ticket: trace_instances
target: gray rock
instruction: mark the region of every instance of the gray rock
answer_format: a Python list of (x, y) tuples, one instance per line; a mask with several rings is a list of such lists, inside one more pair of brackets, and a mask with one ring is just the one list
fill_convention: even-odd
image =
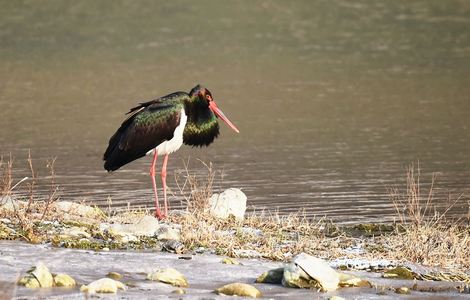
[(287, 287), (300, 288), (317, 289), (321, 287), (317, 281), (313, 279), (307, 274), (298, 266), (294, 263), (290, 263), (283, 269), (283, 273), (282, 284)]
[(91, 236), (86, 230), (86, 228), (82, 227), (72, 226), (74, 227), (67, 228), (63, 228), (60, 233), (62, 235), (64, 235), (74, 237), (79, 237), (90, 238)]
[(234, 230), (216, 230), (214, 231), (213, 232), (214, 236), (218, 237), (219, 238), (229, 238), (235, 235), (236, 231)]
[(7, 218), (0, 218), (0, 223), (5, 224), (11, 224), (11, 220)]
[(246, 195), (239, 189), (235, 188), (231, 188), (226, 190), (220, 194), (213, 194), (209, 200), (210, 206), (210, 210), (211, 214), (219, 218), (227, 218), (232, 215), (239, 219), (243, 220), (246, 209), (246, 205), (247, 199)]
[[(292, 264), (298, 267), (306, 274), (312, 279), (318, 282), (321, 287), (323, 291), (333, 291), (338, 288), (339, 280), (339, 276), (337, 272), (329, 266), (327, 262), (321, 259), (312, 256), (305, 253), (301, 253), (294, 258)], [(303, 273), (299, 277), (305, 277)]]
[(372, 259), (350, 258), (344, 259), (337, 259), (330, 262), (330, 266), (335, 267), (333, 268), (338, 268), (342, 266), (346, 266), (348, 268), (358, 270), (369, 270), (367, 269), (379, 270), (386, 269), (397, 266), (397, 263), (393, 261), (385, 259), (381, 259), (377, 260)]
[(185, 248), (183, 244), (180, 241), (176, 240), (166, 240), (162, 245), (162, 250), (164, 250), (168, 252), (177, 253), (179, 254), (183, 252)]
[(239, 229), (242, 234), (257, 236), (255, 237), (259, 237), (263, 236), (263, 231), (259, 229), (248, 227), (243, 227)]
[(209, 250), (207, 249), (206, 248), (201, 246), (202, 247), (199, 247), (195, 249), (194, 248), (194, 252), (198, 254), (202, 254), (206, 252), (207, 251)]
[(123, 243), (136, 242), (140, 241), (139, 240), (139, 238), (137, 236), (129, 234), (126, 234), (122, 236), (116, 236), (117, 240)]
[(27, 203), (25, 202), (16, 200), (10, 196), (2, 196), (4, 197), (0, 197), (0, 209), (6, 211), (12, 212), (18, 210), (21, 203)]
[(52, 287), (54, 283), (52, 275), (46, 266), (42, 262), (38, 262), (36, 266), (29, 270), (25, 276), (20, 279), (19, 284), (24, 286), (28, 288), (45, 288)]
[(56, 220), (54, 221), (43, 220), (45, 221), (41, 221), (40, 224), (42, 225), (46, 225), (59, 226), (60, 224), (61, 223)]
[(256, 280), (257, 283), (264, 283), (281, 284), (283, 279), (284, 269), (284, 267), (280, 267), (282, 268), (273, 269), (265, 272), (259, 276)]
[(156, 235), (160, 227), (160, 225), (157, 219), (148, 215), (141, 218), (134, 223), (128, 224), (118, 224), (100, 223), (100, 230), (107, 232), (113, 236), (122, 237), (126, 240), (129, 241), (137, 240), (136, 236), (146, 236), (150, 237)]
[(156, 234), (158, 240), (177, 240), (177, 241), (181, 240), (181, 238), (180, 229), (178, 229), (168, 225), (163, 225), (161, 226), (160, 226)]
[(70, 214), (71, 215), (76, 215), (89, 218), (101, 218), (105, 215), (102, 210), (96, 207), (94, 207), (78, 203), (67, 201), (58, 201), (53, 204), (56, 210), (59, 211)]

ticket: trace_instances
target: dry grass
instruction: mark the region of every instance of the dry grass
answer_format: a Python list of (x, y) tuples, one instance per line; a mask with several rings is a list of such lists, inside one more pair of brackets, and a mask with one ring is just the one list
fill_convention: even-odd
[(461, 267), (470, 268), (470, 231), (468, 225), (468, 219), (447, 219), (446, 215), (449, 210), (462, 200), (462, 195), (454, 200), (446, 199), (448, 204), (439, 211), (435, 204), (435, 190), (436, 174), (433, 175), (428, 189), (424, 189), (420, 181), (420, 169), (411, 165), (407, 173), (407, 180), (406, 191), (402, 194), (396, 189), (391, 190), (391, 198), (395, 206), (401, 230), (385, 239), (384, 243), (392, 250), (388, 254), (391, 258), (407, 260), (427, 265), (436, 266)]
[[(435, 205), (436, 199), (435, 188), (436, 176), (432, 177), (431, 183), (427, 185), (420, 184), (420, 171), (412, 166), (408, 171), (406, 187), (402, 191), (397, 188), (391, 190), (391, 196), (397, 212), (396, 230), (387, 233), (381, 226), (366, 225), (354, 227), (366, 231), (359, 236), (345, 227), (340, 227), (323, 219), (309, 219), (302, 213), (283, 216), (275, 212), (259, 211), (248, 214), (242, 221), (234, 218), (218, 219), (210, 214), (209, 199), (213, 192), (214, 180), (217, 174), (211, 164), (205, 165), (208, 174), (201, 177), (190, 173), (187, 167), (183, 182), (177, 178), (178, 191), (183, 197), (186, 210), (171, 213), (168, 222), (181, 226), (181, 241), (189, 251), (201, 247), (214, 250), (220, 255), (241, 256), (240, 250), (256, 250), (262, 257), (274, 260), (288, 260), (294, 255), (303, 252), (328, 259), (341, 257), (382, 258), (411, 261), (426, 265), (458, 268), (459, 269), (470, 268), (470, 231), (468, 223), (470, 219), (470, 210), (468, 219), (447, 219), (446, 214), (455, 204), (464, 199), (460, 196), (455, 200), (447, 199), (449, 205), (439, 210)], [(27, 161), (32, 174), (24, 185), (15, 184), (12, 175), (13, 159), (6, 160), (0, 159), (0, 199), (7, 197), (16, 197), (16, 189), (20, 187), (27, 189), (18, 208), (12, 211), (0, 210), (0, 217), (7, 217), (19, 224), (19, 232), (24, 239), (31, 242), (41, 242), (36, 224), (44, 220), (66, 222), (71, 220), (56, 211), (53, 204), (58, 198), (53, 161), (49, 163), (49, 195), (38, 197), (35, 192), (38, 186), (38, 175), (34, 170), (31, 156)], [(108, 222), (129, 223), (151, 213), (146, 210), (130, 208), (99, 220), (80, 221), (95, 224), (103, 221)], [(360, 245), (367, 253), (357, 254), (345, 251), (348, 247)]]
[(185, 164), (185, 171), (184, 182), (180, 185), (180, 179), (175, 173), (175, 180), (180, 195), (184, 199), (183, 206), (185, 206), (189, 212), (205, 212), (209, 207), (209, 200), (213, 192), (213, 185), (216, 172), (214, 171), (212, 163), (207, 164), (201, 161), (200, 161), (207, 171), (207, 175), (202, 178), (190, 173), (188, 168), (189, 160)]
[(237, 250), (255, 250), (266, 258), (276, 260), (285, 260), (298, 253), (305, 252), (326, 257), (336, 257), (340, 254), (335, 250), (342, 241), (338, 238), (326, 239), (322, 229), (325, 225), (323, 220), (310, 220), (301, 213), (282, 216), (277, 213), (260, 212), (248, 214), (243, 221), (234, 218), (224, 219), (218, 219), (210, 214), (210, 208), (209, 199), (212, 194), (213, 184), (216, 173), (213, 169), (212, 164), (207, 165), (203, 163), (207, 171), (207, 175), (203, 178), (190, 174), (187, 167), (185, 179), (182, 185), (176, 179), (180, 194), (184, 197), (187, 209), (185, 213), (174, 214), (170, 216), (170, 221), (182, 225), (182, 242), (190, 249), (201, 247), (215, 249), (217, 253), (222, 255), (237, 256)]
[[(285, 260), (300, 252), (304, 252), (327, 258), (338, 257), (339, 244), (345, 242), (338, 238), (332, 238), (326, 239), (322, 232), (320, 223), (310, 221), (297, 215), (281, 216), (277, 214), (271, 215), (249, 215), (242, 221), (231, 218), (225, 220), (215, 218), (207, 212), (193, 212), (171, 216), (171, 222), (182, 225), (182, 242), (190, 249), (201, 247), (215, 249), (218, 255), (239, 256), (238, 250), (254, 250), (260, 253), (262, 257), (275, 260)], [(336, 247), (332, 248), (333, 243)]]
[(13, 189), (12, 182), (13, 184), (12, 174), (13, 160), (10, 154), (9, 160), (5, 161), (3, 155), (0, 159), (1, 180), (0, 191), (0, 196), (2, 197), (6, 196), (10, 196)]
[[(182, 242), (190, 248), (202, 247), (216, 249), (218, 254), (236, 256), (238, 249), (255, 250), (261, 253), (263, 257), (276, 260), (285, 260), (298, 253), (303, 252), (327, 258), (334, 258), (354, 255), (344, 253), (344, 249), (358, 242), (371, 245), (369, 252), (365, 256), (372, 258), (385, 258), (410, 261), (426, 265), (462, 268), (470, 268), (470, 230), (463, 220), (446, 219), (446, 213), (463, 198), (461, 196), (455, 200), (447, 199), (448, 205), (439, 211), (435, 205), (435, 187), (436, 178), (434, 174), (428, 189), (424, 189), (420, 181), (420, 170), (411, 166), (407, 174), (407, 184), (403, 194), (396, 188), (391, 191), (391, 198), (396, 209), (398, 222), (395, 231), (390, 234), (381, 234), (368, 238), (353, 239), (339, 229), (340, 233), (333, 237), (326, 235), (328, 223), (323, 220), (310, 220), (300, 213), (284, 216), (263, 212), (250, 214), (242, 221), (234, 219), (220, 220), (210, 215), (208, 199), (212, 193), (212, 188), (215, 175), (210, 164), (207, 168), (207, 178), (203, 180), (187, 173), (183, 187), (191, 187), (186, 194), (180, 189), (188, 204), (188, 211), (184, 214), (172, 215), (171, 221), (182, 225)], [(258, 234), (248, 228), (260, 230), (262, 234)]]
[[(25, 177), (13, 185), (13, 170), (14, 160), (11, 155), (6, 162), (2, 156), (0, 159), (0, 175), (1, 173), (0, 197), (3, 201), (14, 200), (16, 204), (10, 209), (4, 210), (0, 210), (0, 216), (10, 218), (19, 225), (19, 234), (26, 240), (32, 242), (38, 242), (38, 236), (36, 232), (35, 222), (46, 220), (62, 220), (63, 214), (57, 213), (51, 208), (51, 204), (59, 199), (58, 192), (58, 186), (56, 185), (54, 165), (55, 159), (49, 160), (46, 164), (49, 174), (50, 181), (48, 186), (49, 192), (44, 198), (36, 194), (37, 182), (37, 173), (34, 169), (31, 153), (29, 151), (27, 160), (29, 169), (31, 173), (31, 177)], [(25, 190), (23, 193), (15, 193), (17, 189), (22, 188), (23, 186)]]

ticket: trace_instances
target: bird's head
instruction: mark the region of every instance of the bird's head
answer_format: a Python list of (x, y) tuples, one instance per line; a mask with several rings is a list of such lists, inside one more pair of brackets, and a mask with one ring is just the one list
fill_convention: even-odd
[(190, 93), (191, 98), (192, 97), (197, 97), (202, 103), (206, 103), (208, 108), (219, 118), (223, 120), (226, 124), (236, 132), (239, 133), (239, 131), (236, 126), (232, 123), (218, 107), (216, 103), (213, 99), (212, 95), (210, 91), (204, 87), (200, 86), (202, 85), (198, 85), (192, 89)]

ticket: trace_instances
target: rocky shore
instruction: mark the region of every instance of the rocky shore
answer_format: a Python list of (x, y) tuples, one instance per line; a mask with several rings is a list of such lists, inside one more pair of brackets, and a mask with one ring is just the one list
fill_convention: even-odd
[(224, 295), (237, 295), (245, 297), (300, 299), (313, 296), (322, 299), (360, 298), (365, 299), (394, 299), (412, 294), (420, 298), (438, 294), (444, 297), (465, 298), (469, 296), (470, 275), (464, 265), (457, 268), (430, 267), (390, 257), (388, 238), (406, 229), (395, 225), (377, 224), (366, 224), (340, 227), (327, 222), (310, 222), (298, 216), (282, 218), (278, 216), (245, 216), (246, 198), (240, 190), (229, 189), (224, 194), (212, 196), (203, 211), (174, 211), (166, 221), (159, 221), (145, 211), (128, 211), (110, 214), (88, 205), (62, 201), (47, 204), (47, 213), (43, 213), (46, 203), (27, 203), (8, 196), (0, 200), (0, 259), (2, 267), (0, 274), (0, 299), (41, 297), (48, 298), (62, 297), (81, 299), (92, 295), (102, 298), (112, 293), (114, 299), (153, 297), (162, 298), (215, 299)]
[[(226, 297), (216, 294), (216, 290), (233, 283), (248, 284), (258, 291), (263, 298), (280, 299), (303, 299), (315, 297), (317, 299), (351, 299), (355, 298), (366, 299), (386, 299), (409, 298), (409, 294), (416, 298), (436, 297), (458, 299), (467, 299), (469, 295), (463, 284), (458, 282), (430, 281), (385, 278), (377, 265), (374, 272), (362, 270), (333, 271), (350, 276), (349, 283), (330, 291), (322, 292), (320, 287), (298, 288), (286, 287), (274, 277), (269, 277), (277, 282), (269, 283), (256, 283), (267, 278), (265, 272), (283, 269), (291, 264), (260, 259), (238, 259), (239, 264), (222, 264), (223, 257), (211, 254), (201, 254), (181, 255), (155, 251), (95, 251), (57, 248), (44, 245), (33, 245), (15, 241), (0, 241), (0, 263), (2, 267), (0, 274), (0, 299), (35, 299), (39, 297), (43, 299), (86, 299), (89, 291), (83, 287), (104, 278), (112, 278), (120, 283), (116, 287), (116, 294), (96, 293), (92, 297), (102, 299), (141, 299), (145, 298), (162, 299), (226, 299)], [(25, 274), (40, 261), (53, 273), (68, 274), (77, 284), (67, 287), (27, 288), (15, 282)], [(148, 275), (166, 268), (176, 269), (187, 281), (187, 285), (177, 286), (159, 281), (148, 280)], [(307, 279), (304, 283), (310, 284)]]

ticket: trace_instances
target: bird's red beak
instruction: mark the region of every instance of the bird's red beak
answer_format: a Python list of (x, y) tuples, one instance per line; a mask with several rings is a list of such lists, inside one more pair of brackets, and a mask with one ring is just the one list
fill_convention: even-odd
[(211, 111), (215, 113), (217, 117), (221, 118), (226, 124), (236, 132), (239, 133), (239, 131), (236, 127), (224, 114), (218, 107), (214, 100), (209, 102), (209, 107), (211, 110)]

